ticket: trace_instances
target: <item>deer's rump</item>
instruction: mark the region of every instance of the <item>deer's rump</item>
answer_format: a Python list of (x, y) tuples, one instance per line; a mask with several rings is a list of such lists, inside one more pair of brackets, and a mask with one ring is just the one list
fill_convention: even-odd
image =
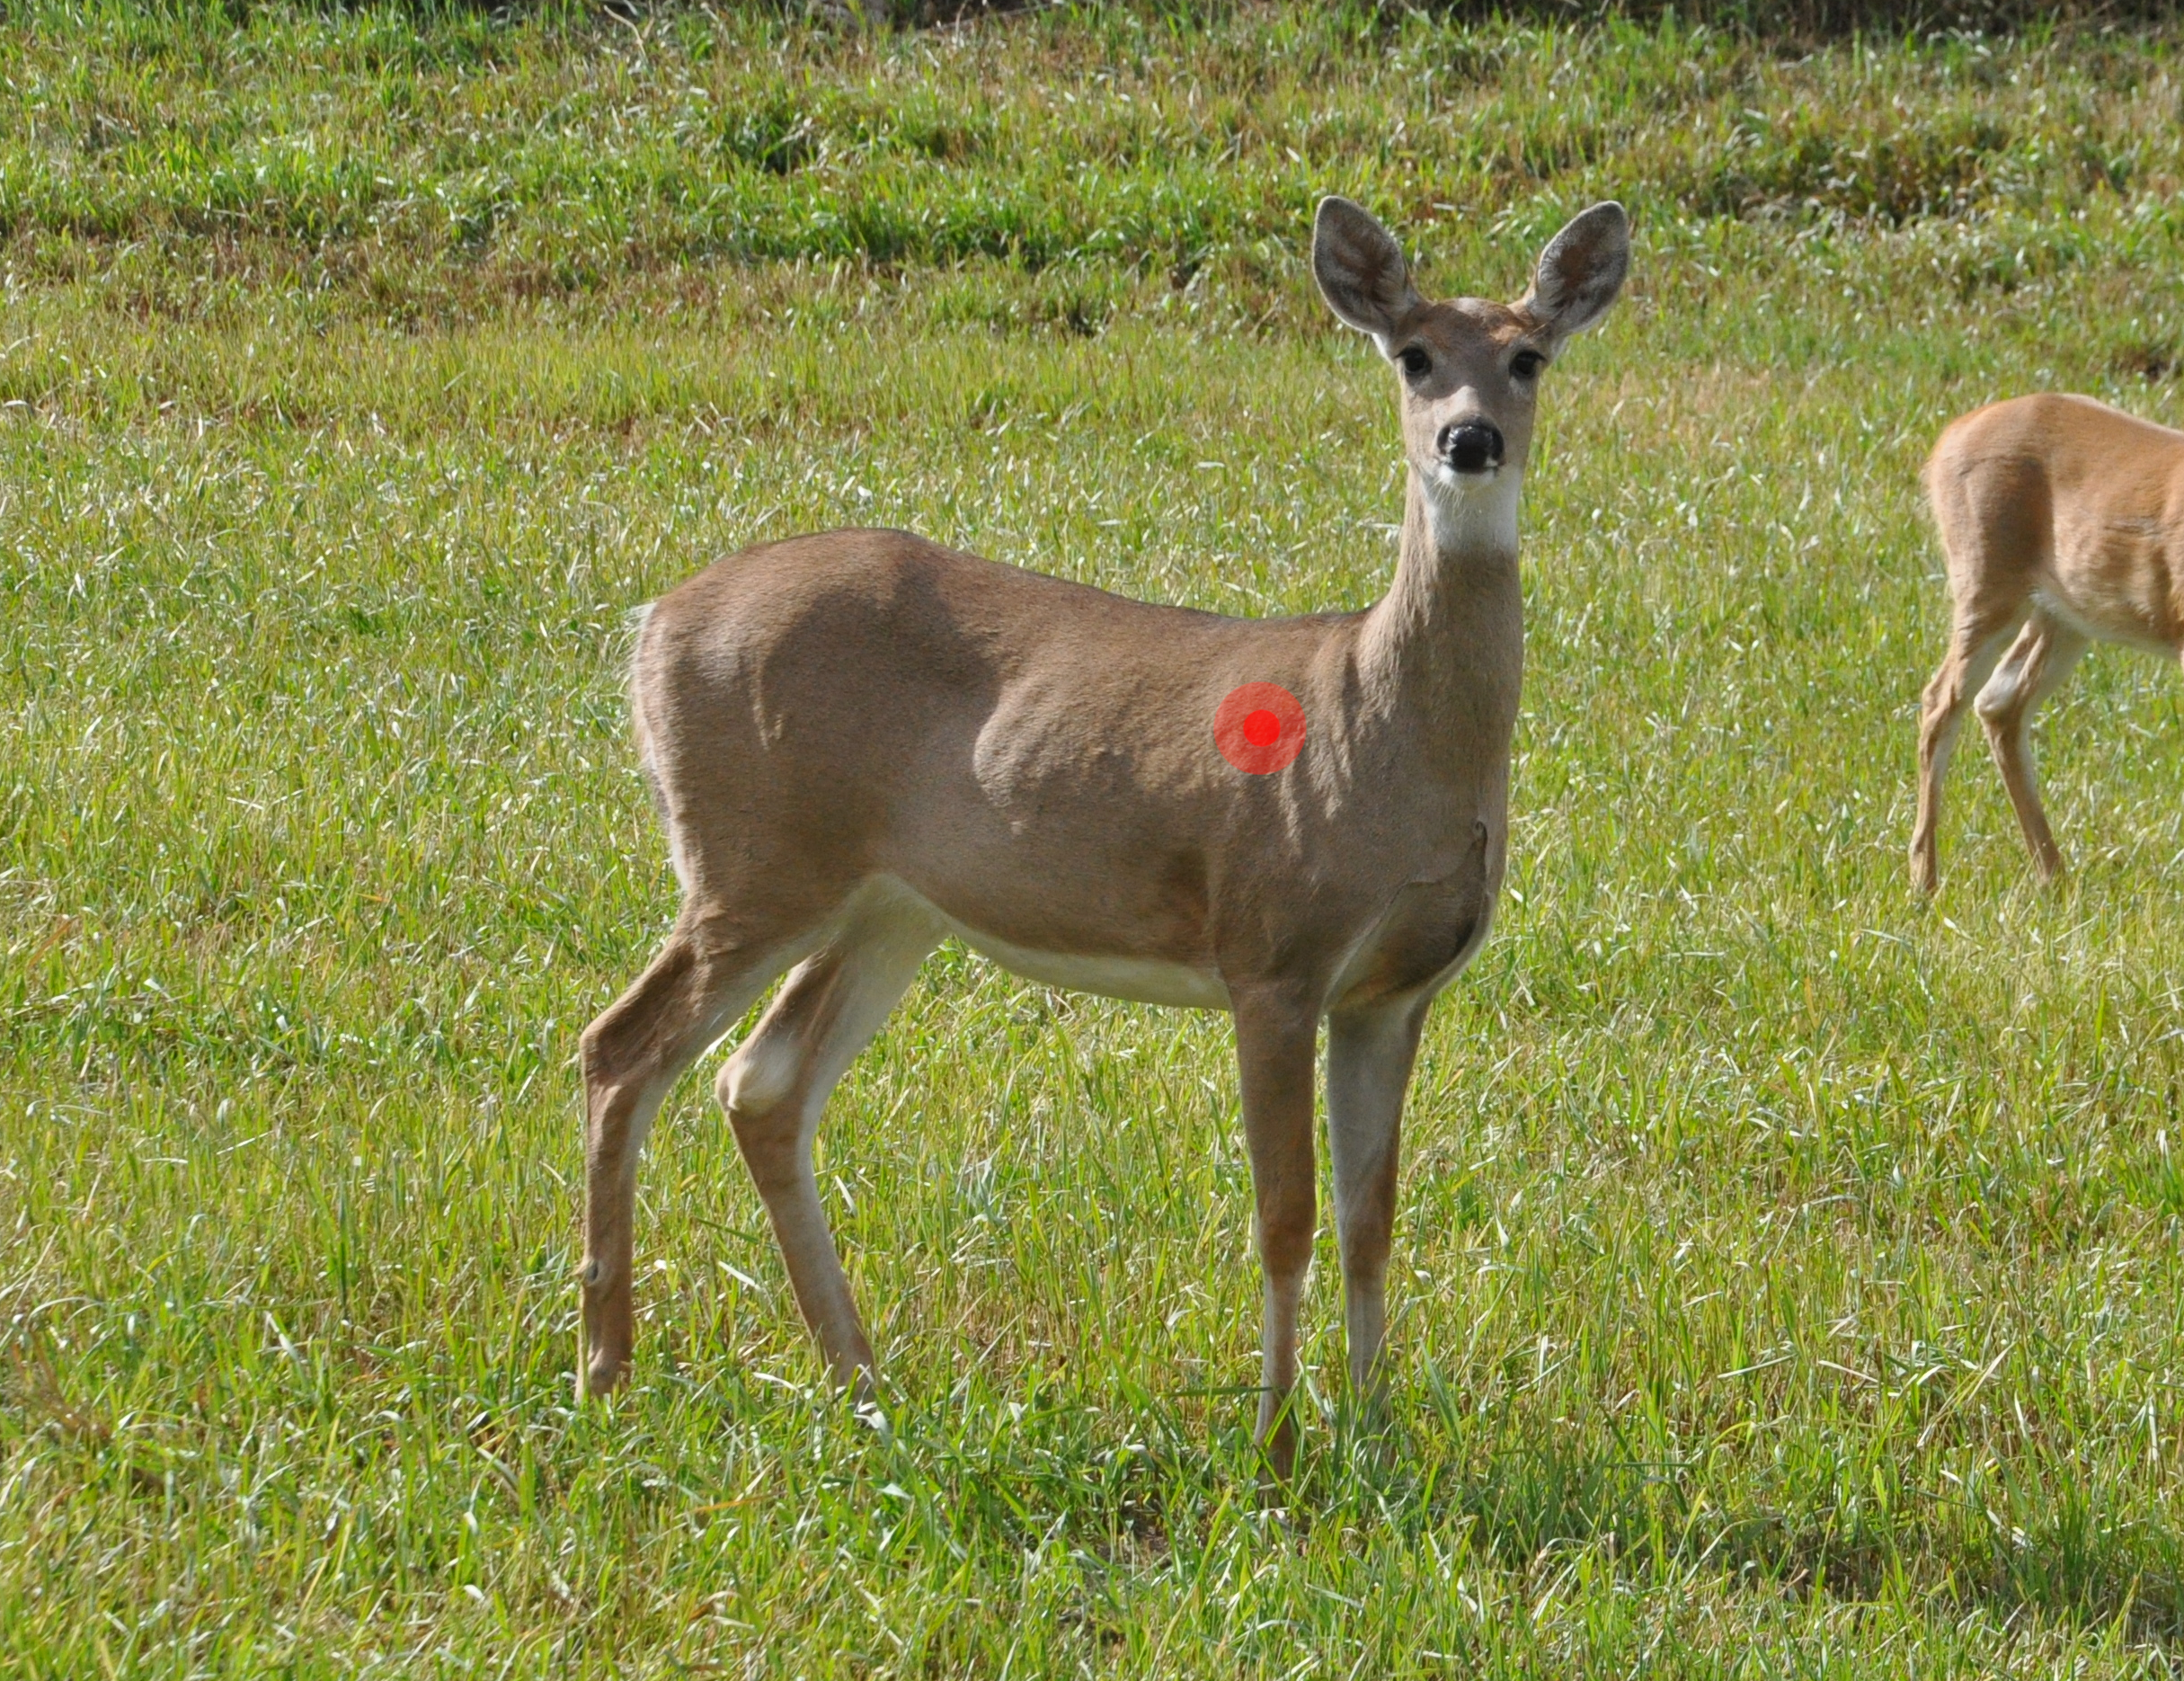
[(1926, 482), (1951, 574), (1951, 591), (1978, 607), (1978, 597), (2029, 598), (2080, 635), (2166, 653), (2184, 643), (2184, 549), (2175, 534), (2184, 529), (2184, 434), (2075, 394), (2040, 393), (1993, 404), (1958, 419), (1945, 428), (1926, 467)]

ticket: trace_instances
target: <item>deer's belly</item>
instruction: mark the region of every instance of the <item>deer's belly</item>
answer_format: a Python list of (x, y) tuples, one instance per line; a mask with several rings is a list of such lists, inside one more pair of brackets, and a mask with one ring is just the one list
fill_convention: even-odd
[(2092, 599), (2083, 590), (2068, 597), (2055, 588), (2036, 588), (2032, 593), (2035, 604), (2071, 629), (2092, 641), (2115, 643), (2157, 654), (2172, 654), (2177, 650), (2174, 639), (2156, 622), (2153, 612), (2127, 599)]
[(1035, 950), (1011, 945), (944, 916), (948, 929), (970, 947), (1017, 974), (1044, 984), (1144, 1003), (1227, 1009), (1230, 1004), (1226, 987), (1217, 974), (1176, 964), (1119, 956), (1083, 956)]

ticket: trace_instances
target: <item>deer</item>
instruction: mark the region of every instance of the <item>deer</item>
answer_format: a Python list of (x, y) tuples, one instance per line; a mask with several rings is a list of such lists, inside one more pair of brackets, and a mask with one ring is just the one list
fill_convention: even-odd
[[(1325, 1021), (1327, 1122), (1351, 1380), (1362, 1396), (1381, 1394), (1386, 1282), (1397, 1191), (1400, 1116), (1429, 1003), (1480, 947), (1505, 876), (1512, 746), (1523, 662), (1517, 511), (1542, 370), (1615, 300), (1629, 266), (1629, 218), (1614, 201), (1585, 209), (1547, 243), (1520, 301), (1424, 300), (1396, 238), (1357, 203), (1331, 196), (1318, 204), (1310, 260), (1318, 288), (1338, 321), (1369, 336), (1396, 373), (1407, 488), (1391, 586), (1365, 610), (1250, 619), (1134, 600), (887, 529), (842, 529), (761, 544), (724, 558), (657, 600), (641, 622), (628, 680), (635, 743), (665, 827), (682, 903), (652, 964), (580, 1036), (587, 1117), (579, 1394), (604, 1395), (624, 1380), (633, 1349), (633, 1230), (637, 1158), (668, 1089), (783, 975), (777, 993), (720, 1070), (715, 1092), (772, 1226), (797, 1305), (836, 1387), (869, 1397), (878, 1370), (816, 1187), (813, 1143), (830, 1091), (946, 937), (1037, 983), (1231, 1014), (1263, 1288), (1257, 1448), (1275, 1478), (1293, 1466), (1301, 1301), (1316, 1237), (1315, 1084), (1318, 1026)], [(1253, 706), (1225, 736), (1222, 707), (1262, 690), (1290, 704)]]
[(1924, 485), (1940, 538), (1952, 603), (1952, 632), (1944, 661), (1922, 693), (1918, 753), (1918, 801), (1909, 858), (1914, 885), (1929, 894), (1938, 885), (1938, 829), (1942, 787), (1967, 698), (1978, 715), (2040, 882), (2051, 885), (2065, 867), (2040, 801), (2029, 740), (2032, 717), (2094, 642), (2122, 643), (2178, 657), (2184, 653), (2184, 434), (2081, 396), (2044, 393), (1998, 402), (1958, 417), (1944, 428), (1924, 468)]

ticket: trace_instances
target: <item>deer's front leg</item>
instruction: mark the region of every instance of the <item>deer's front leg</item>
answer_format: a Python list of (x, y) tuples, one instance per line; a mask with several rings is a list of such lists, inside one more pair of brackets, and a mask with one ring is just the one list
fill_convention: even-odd
[(1297, 1431), (1289, 1404), (1297, 1376), (1299, 1311), (1314, 1240), (1316, 1197), (1313, 1116), (1316, 1011), (1285, 992), (1232, 990), (1245, 1133), (1252, 1167), (1258, 1247), (1264, 1272), (1263, 1372), (1257, 1436), (1275, 1475), (1286, 1481), (1293, 1466)]
[(1368, 1406), (1377, 1401), (1380, 1383), (1379, 1359), (1385, 1330), (1385, 1286), (1396, 1204), (1401, 1112), (1426, 1011), (1422, 1001), (1408, 1001), (1330, 1017), (1327, 1052), (1327, 1127), (1344, 1283), (1349, 1365), (1353, 1388)]

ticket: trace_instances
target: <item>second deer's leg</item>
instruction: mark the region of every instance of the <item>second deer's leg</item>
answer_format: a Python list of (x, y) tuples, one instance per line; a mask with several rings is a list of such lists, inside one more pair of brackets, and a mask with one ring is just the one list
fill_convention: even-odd
[(1982, 689), (2016, 626), (2018, 615), (1966, 614), (1960, 610), (1947, 656), (1923, 692), (1920, 729), (1917, 811), (1910, 853), (1913, 881), (1922, 890), (1931, 892), (1938, 881), (1938, 828), (1942, 787), (1962, 721), (1963, 709)]
[(1257, 1434), (1274, 1473), (1286, 1480), (1293, 1465), (1297, 1429), (1290, 1408), (1298, 1370), (1299, 1312), (1314, 1241), (1316, 1220), (1316, 1171), (1313, 1136), (1316, 1013), (1287, 997), (1248, 993), (1233, 996), (1243, 1118), (1255, 1194), (1257, 1242), (1264, 1275), (1261, 1397)]
[(1385, 1332), (1385, 1286), (1396, 1204), (1401, 1114), (1425, 1015), (1422, 1004), (1407, 1001), (1329, 1018), (1327, 1050), (1327, 1131), (1345, 1294), (1346, 1340), (1352, 1386), (1370, 1401), (1379, 1388), (1379, 1357)]
[(872, 1349), (859, 1319), (818, 1193), (813, 1160), (814, 1141), (826, 1100), (842, 1073), (879, 1028), (940, 938), (941, 929), (921, 904), (893, 901), (853, 917), (839, 936), (794, 970), (757, 1027), (723, 1069), (716, 1088), (781, 1249), (798, 1305), (838, 1385), (858, 1385), (875, 1369)]
[(2063, 870), (2063, 861), (2039, 799), (2029, 745), (2030, 722), (2038, 707), (2067, 677), (2090, 644), (2086, 637), (2044, 612), (2036, 612), (1999, 668), (1978, 692), (1975, 706), (2035, 865), (2043, 880), (2053, 880)]
[(601, 1394), (621, 1381), (631, 1350), (634, 1333), (632, 1280), (635, 1182), (639, 1154), (661, 1102), (680, 1074), (750, 1004), (777, 969), (777, 942), (752, 942), (687, 906), (663, 947), (642, 976), (584, 1030), (580, 1045), (587, 1105), (585, 1258), (582, 1270), (583, 1339), (582, 1381), (586, 1394)]

